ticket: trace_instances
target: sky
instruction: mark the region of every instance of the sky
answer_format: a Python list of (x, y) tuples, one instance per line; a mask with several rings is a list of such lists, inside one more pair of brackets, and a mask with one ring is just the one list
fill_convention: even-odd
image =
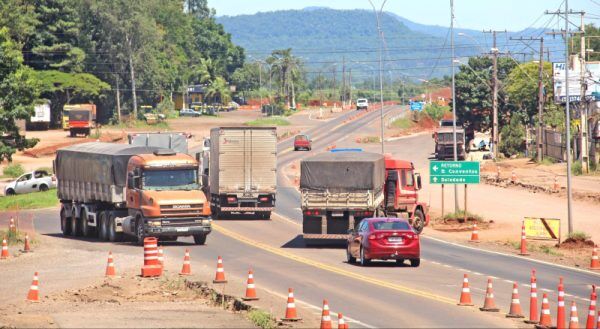
[[(489, 29), (516, 31), (532, 26), (537, 27), (543, 26), (550, 18), (544, 14), (545, 10), (555, 11), (562, 4), (564, 0), (455, 0), (456, 27), (482, 30)], [(209, 6), (216, 9), (217, 16), (226, 15), (232, 16), (259, 12), (292, 9), (300, 9), (311, 6), (321, 6), (336, 9), (372, 9), (369, 0), (228, 0), (208, 0)], [(449, 26), (449, 0), (387, 0), (384, 9), (415, 22), (423, 24)], [(569, 0), (569, 8), (577, 11), (582, 10), (595, 16), (587, 22), (600, 24), (600, 0)], [(383, 0), (372, 0), (375, 6), (381, 6)]]

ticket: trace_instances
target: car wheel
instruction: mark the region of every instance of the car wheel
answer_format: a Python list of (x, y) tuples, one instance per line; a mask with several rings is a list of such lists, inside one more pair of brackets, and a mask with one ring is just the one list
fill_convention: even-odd
[(347, 258), (347, 263), (352, 264), (356, 263), (356, 258), (352, 256), (349, 246), (348, 247), (346, 250)]
[(117, 232), (116, 229), (116, 219), (114, 214), (113, 213), (109, 213), (107, 217), (107, 222), (106, 227), (108, 235), (108, 240), (111, 242), (118, 242), (122, 241), (123, 237), (123, 233), (121, 232)]
[(425, 215), (424, 215), (422, 210), (421, 209), (417, 209), (413, 215), (413, 219), (412, 226), (414, 230), (415, 230), (417, 234), (421, 234), (424, 228), (425, 224)]
[(47, 185), (44, 184), (40, 185), (39, 190), (39, 191), (44, 192), (49, 190), (47, 189), (49, 189)]
[(410, 261), (411, 267), (419, 267), (420, 265), (420, 258), (415, 258), (417, 259), (411, 259)]
[(101, 211), (98, 215), (98, 221), (97, 225), (98, 233), (98, 238), (102, 241), (106, 241), (108, 240), (107, 221), (107, 212), (103, 211)]
[(294, 151), (298, 151), (298, 148), (296, 147), (294, 147)]
[(401, 266), (404, 265), (404, 261), (406, 260), (403, 259), (396, 259), (396, 264)]
[(63, 235), (70, 235), (71, 233), (71, 227), (70, 218), (68, 214), (69, 213), (64, 204), (61, 208), (60, 214), (61, 224), (61, 229), (63, 233)]
[(8, 196), (12, 196), (16, 195), (16, 194), (15, 190), (11, 188), (11, 189), (6, 190), (5, 194)]
[(145, 235), (144, 228), (144, 223), (143, 218), (138, 218), (136, 222), (136, 232), (137, 244), (143, 247)]
[(194, 240), (194, 243), (197, 245), (204, 245), (206, 243), (207, 235), (205, 234), (198, 234), (200, 235), (195, 235), (193, 236)]
[(76, 236), (80, 235), (80, 224), (78, 219), (76, 215), (76, 211), (74, 206), (71, 212), (70, 223), (71, 228), (70, 226), (71, 231), (70, 234), (72, 236)]
[(362, 245), (361, 244), (360, 251), (360, 262), (361, 266), (366, 266), (370, 263), (370, 259), (366, 258), (364, 253), (364, 249)]

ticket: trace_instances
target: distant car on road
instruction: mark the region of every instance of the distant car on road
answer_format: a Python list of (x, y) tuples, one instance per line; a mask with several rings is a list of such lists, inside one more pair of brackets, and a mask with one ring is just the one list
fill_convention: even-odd
[(366, 111), (368, 108), (368, 100), (364, 98), (359, 98), (358, 100), (357, 98), (356, 104), (357, 110), (365, 109)]
[(407, 219), (401, 218), (365, 218), (359, 224), (356, 230), (350, 230), (347, 242), (347, 259), (348, 263), (354, 263), (359, 259), (362, 266), (368, 265), (372, 259), (380, 259), (385, 260), (394, 259), (399, 264), (403, 264), (406, 259), (410, 260), (411, 267), (418, 267), (420, 264), (420, 243), (419, 236), (412, 228)]
[(46, 191), (51, 188), (56, 188), (56, 179), (54, 175), (51, 175), (47, 172), (43, 170), (37, 170), (32, 172), (24, 174), (14, 181), (8, 184), (5, 188), (5, 195), (9, 195), (22, 194), (40, 191)]
[(181, 109), (179, 113), (180, 117), (188, 116), (193, 117), (199, 117), (203, 114), (202, 113), (192, 109)]
[(294, 150), (297, 151), (302, 149), (308, 151), (310, 151), (312, 147), (312, 140), (307, 136), (309, 135), (299, 134), (301, 135), (296, 135), (294, 139)]

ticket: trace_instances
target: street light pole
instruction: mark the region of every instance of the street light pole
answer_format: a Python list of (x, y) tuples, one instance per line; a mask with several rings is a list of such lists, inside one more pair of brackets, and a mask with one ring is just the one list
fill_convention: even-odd
[[(452, 105), (453, 127), (453, 151), (454, 161), (458, 161), (457, 146), (456, 121), (456, 103), (455, 80), (455, 58), (454, 35), (454, 0), (450, 0), (451, 18), (451, 29), (450, 33), (451, 37), (452, 77)], [(459, 208), (458, 197), (458, 188), (456, 184), (454, 184), (455, 208), (455, 213), (458, 213)]]
[(377, 24), (377, 28), (380, 39), (379, 56), (379, 69), (380, 91), (380, 118), (381, 140), (381, 151), (384, 155), (384, 129), (383, 106), (383, 63), (382, 59), (383, 47), (383, 33), (381, 29), (380, 16), (387, 0), (384, 0), (378, 13), (372, 1), (373, 0), (369, 0), (370, 3), (374, 11), (376, 18)]

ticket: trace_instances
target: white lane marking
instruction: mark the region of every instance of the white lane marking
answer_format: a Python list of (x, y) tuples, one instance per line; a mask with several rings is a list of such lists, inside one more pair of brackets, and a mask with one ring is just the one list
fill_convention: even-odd
[[(295, 303), (300, 304), (315, 311), (315, 314), (321, 314), (322, 308), (321, 306), (317, 306), (301, 300), (296, 297), (296, 290), (295, 293)], [(373, 326), (352, 318), (344, 315), (344, 320), (352, 322), (364, 327), (373, 329), (378, 327)], [(287, 294), (281, 294), (273, 291), (269, 289), (261, 288), (261, 290), (265, 291), (279, 298), (287, 300), (288, 296)], [(329, 313), (337, 318), (337, 313), (332, 311)]]
[(443, 264), (443, 266), (448, 268), (452, 268), (452, 266), (447, 264)]
[(559, 264), (552, 263), (541, 260), (529, 258), (524, 258), (521, 256), (515, 255), (494, 251), (482, 249), (479, 249), (472, 247), (452, 242), (445, 241), (440, 239), (429, 236), (423, 236), (424, 239), (430, 239), (434, 241), (467, 249), (474, 250), (487, 253), (510, 257), (546, 265), (550, 266), (557, 267), (568, 270), (575, 271), (587, 274), (595, 275), (600, 277), (600, 273), (598, 273), (578, 268), (571, 267)]
[(550, 293), (554, 291), (546, 288), (541, 288), (542, 291)]
[(472, 272), (472, 274), (480, 276), (483, 276), (484, 274), (477, 272)]
[(509, 280), (505, 279), (502, 280), (507, 283), (512, 284), (514, 281)]

